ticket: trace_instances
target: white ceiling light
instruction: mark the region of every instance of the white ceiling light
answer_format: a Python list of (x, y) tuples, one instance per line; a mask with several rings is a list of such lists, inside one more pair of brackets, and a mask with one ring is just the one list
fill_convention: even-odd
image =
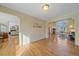
[(68, 26), (71, 28), (73, 28), (73, 25)]
[(44, 4), (42, 7), (43, 10), (47, 11), (49, 9), (49, 5), (48, 4)]

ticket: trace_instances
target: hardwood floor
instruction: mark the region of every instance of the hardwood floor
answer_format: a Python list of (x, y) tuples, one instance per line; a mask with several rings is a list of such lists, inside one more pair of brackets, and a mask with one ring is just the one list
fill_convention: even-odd
[(17, 39), (18, 41), (18, 36), (14, 37), (10, 36), (11, 37), (6, 39), (8, 40), (5, 39), (5, 41), (1, 43), (0, 44), (0, 56), (16, 56), (16, 51), (18, 48), (18, 43)]
[(52, 37), (50, 41), (47, 39), (40, 40), (27, 45), (26, 46), (25, 50), (22, 55), (23, 56), (79, 56), (79, 46), (75, 46), (74, 42), (71, 41), (66, 39), (62, 39), (58, 38), (59, 39), (54, 39), (53, 41)]
[[(0, 56), (11, 56), (20, 55), (21, 54), (21, 57), (22, 56), (79, 56), (79, 46), (75, 46), (74, 42), (66, 39), (60, 39), (60, 38), (52, 40), (54, 39), (51, 37), (50, 40), (46, 39), (43, 39), (32, 43), (28, 44), (23, 48), (18, 50), (18, 48), (19, 48), (17, 44), (17, 40), (16, 39), (18, 38), (14, 37), (16, 38), (13, 37), (12, 39), (12, 36), (10, 40), (3, 43), (1, 44), (3, 44), (1, 48), (0, 49)], [(23, 53), (22, 54), (21, 53), (22, 51)]]

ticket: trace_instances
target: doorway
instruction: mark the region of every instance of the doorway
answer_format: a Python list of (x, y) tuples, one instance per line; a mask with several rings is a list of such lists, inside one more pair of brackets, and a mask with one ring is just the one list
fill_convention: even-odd
[[(18, 17), (14, 15), (9, 14), (1, 12), (0, 13), (0, 55), (13, 55), (11, 56), (16, 55), (16, 51), (19, 47), (19, 35), (20, 25), (20, 21), (19, 17)], [(5, 51), (5, 52), (4, 53), (4, 51)], [(9, 53), (9, 51), (10, 51), (10, 52)]]
[[(54, 31), (52, 30), (54, 28), (56, 29), (56, 39), (63, 39), (63, 40), (69, 40), (74, 42), (75, 41), (75, 21), (72, 18), (63, 19), (63, 20), (55, 21), (55, 22), (51, 22), (49, 23), (48, 32), (49, 33), (48, 35), (49, 35), (49, 38), (51, 38), (52, 35), (51, 36), (52, 32)], [(48, 39), (51, 40), (51, 39)], [(54, 40), (52, 39), (52, 40)]]
[(66, 39), (67, 35), (68, 25), (68, 21), (66, 20), (59, 20), (61, 21), (57, 21), (56, 24), (56, 30), (58, 37), (60, 37), (62, 39)]
[(75, 40), (75, 23), (73, 19), (72, 18), (68, 18), (68, 19), (61, 20), (56, 22), (56, 30), (58, 37), (61, 37), (59, 38), (64, 39), (69, 40), (74, 42)]

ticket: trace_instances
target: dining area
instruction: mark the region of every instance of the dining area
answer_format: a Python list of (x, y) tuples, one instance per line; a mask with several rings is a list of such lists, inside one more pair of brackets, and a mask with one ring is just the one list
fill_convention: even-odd
[(0, 23), (0, 48), (4, 47), (3, 46), (3, 43), (8, 41), (8, 35), (7, 26), (4, 24)]
[(6, 38), (7, 41), (8, 37), (8, 33), (4, 32), (0, 32), (0, 42), (4, 42)]

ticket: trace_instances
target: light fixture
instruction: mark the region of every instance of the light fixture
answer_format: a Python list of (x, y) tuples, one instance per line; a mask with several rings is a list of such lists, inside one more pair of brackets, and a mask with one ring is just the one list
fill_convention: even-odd
[(71, 25), (68, 27), (73, 28), (73, 26)]
[(49, 9), (49, 5), (48, 4), (44, 4), (42, 7), (43, 10), (47, 11)]

